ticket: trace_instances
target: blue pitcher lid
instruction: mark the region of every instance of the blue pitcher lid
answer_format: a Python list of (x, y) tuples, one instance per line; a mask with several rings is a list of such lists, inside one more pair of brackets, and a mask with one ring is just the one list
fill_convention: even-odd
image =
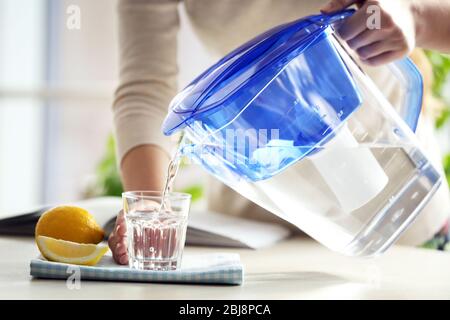
[[(295, 21), (281, 25), (267, 31), (244, 44), (228, 54), (196, 78), (172, 100), (169, 113), (162, 126), (164, 134), (169, 135), (185, 127), (187, 122), (193, 119), (197, 119), (206, 112), (225, 104), (227, 100), (237, 96), (242, 91), (254, 90), (255, 94), (274, 78), (290, 61), (299, 55), (312, 44), (328, 34), (324, 32), (330, 26), (353, 14), (354, 10), (345, 10), (331, 15), (321, 14), (305, 17)], [(230, 115), (237, 115), (245, 105), (241, 105), (237, 110), (227, 110)]]

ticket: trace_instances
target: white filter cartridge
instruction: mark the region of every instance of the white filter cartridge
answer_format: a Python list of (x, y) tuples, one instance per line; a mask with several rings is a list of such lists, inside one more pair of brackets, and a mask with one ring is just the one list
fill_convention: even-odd
[(309, 157), (309, 158), (335, 195), (341, 206), (344, 211), (350, 212), (363, 206), (381, 192), (388, 182), (387, 176), (369, 149), (360, 147), (358, 143), (350, 131), (347, 126), (343, 126), (337, 133), (322, 149)]

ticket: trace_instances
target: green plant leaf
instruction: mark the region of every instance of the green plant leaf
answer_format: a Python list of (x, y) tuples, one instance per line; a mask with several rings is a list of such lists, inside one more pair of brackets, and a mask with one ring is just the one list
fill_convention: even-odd
[(448, 106), (447, 106), (438, 117), (436, 120), (435, 125), (437, 129), (444, 127), (444, 126), (450, 118), (450, 107)]
[(120, 176), (116, 164), (115, 142), (113, 135), (110, 135), (107, 141), (105, 154), (100, 162), (97, 167), (96, 172), (96, 189), (100, 190), (99, 196), (122, 196), (123, 188)]
[(443, 160), (444, 172), (445, 173), (446, 179), (450, 187), (450, 153), (448, 153), (444, 158)]
[(192, 203), (197, 201), (201, 199), (202, 198), (204, 194), (204, 190), (203, 186), (199, 185), (192, 185), (180, 191), (182, 192), (191, 194), (192, 197), (191, 200)]
[(434, 77), (433, 82), (433, 93), (438, 97), (442, 97), (443, 88), (445, 84), (448, 79), (448, 76), (450, 72), (450, 56), (433, 51), (427, 50), (426, 54), (432, 64)]
[[(449, 79), (450, 71), (450, 56), (436, 52), (428, 50), (424, 51), (432, 65), (433, 71), (433, 85), (432, 89), (435, 96), (445, 102), (443, 92), (446, 84)], [(436, 120), (435, 124), (438, 129), (443, 127), (447, 122), (450, 118), (450, 106), (448, 105), (444, 109), (441, 114)]]

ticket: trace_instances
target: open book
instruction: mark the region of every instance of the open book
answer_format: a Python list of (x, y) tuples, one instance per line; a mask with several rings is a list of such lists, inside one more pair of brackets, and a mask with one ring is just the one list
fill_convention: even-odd
[[(269, 246), (289, 236), (289, 230), (283, 226), (240, 218), (207, 211), (191, 211), (188, 222), (188, 226), (186, 238), (186, 244), (191, 245), (250, 248), (254, 249)], [(102, 225), (108, 235), (114, 226), (116, 216), (122, 206), (121, 198), (117, 197), (101, 197), (74, 202), (69, 204), (81, 207), (89, 211), (95, 218), (99, 225)], [(0, 235), (34, 235), (34, 227), (41, 214), (52, 206), (45, 206), (47, 207), (36, 208), (26, 213), (9, 215), (0, 220)]]

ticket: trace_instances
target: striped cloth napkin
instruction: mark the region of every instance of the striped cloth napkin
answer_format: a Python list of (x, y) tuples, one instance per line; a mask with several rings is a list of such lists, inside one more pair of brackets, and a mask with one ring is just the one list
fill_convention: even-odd
[(103, 280), (114, 281), (147, 282), (186, 283), (201, 284), (213, 284), (240, 285), (243, 281), (243, 268), (238, 254), (228, 253), (214, 253), (210, 254), (186, 254), (183, 256), (182, 265), (180, 269), (172, 271), (162, 271), (140, 270), (132, 269), (126, 266), (120, 266), (115, 263), (110, 255), (104, 256), (100, 262), (95, 266), (81, 266), (47, 261), (43, 258), (32, 259), (30, 263), (30, 275), (37, 278), (60, 279), (66, 279), (79, 270), (80, 280)]

